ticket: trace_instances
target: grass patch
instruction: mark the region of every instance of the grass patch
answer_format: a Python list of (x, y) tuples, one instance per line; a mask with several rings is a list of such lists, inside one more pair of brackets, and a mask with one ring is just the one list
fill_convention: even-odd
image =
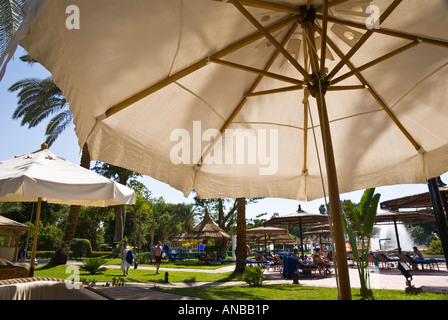
[[(213, 270), (221, 268), (227, 266), (235, 265), (235, 263), (225, 263), (223, 264), (215, 262), (210, 262), (198, 261), (198, 259), (188, 259), (184, 260), (178, 261), (173, 261), (163, 260), (160, 268), (168, 268), (191, 269), (206, 269)], [(105, 264), (112, 265), (117, 265), (117, 266), (121, 265), (121, 258), (114, 258), (110, 256), (104, 256), (100, 258), (105, 259)], [(155, 261), (153, 263), (145, 264), (139, 264), (139, 266), (154, 267), (156, 266)], [(70, 260), (82, 262), (86, 259), (84, 258), (70, 258)]]
[[(240, 276), (235, 277), (232, 272), (222, 273), (209, 273), (199, 272), (177, 271), (169, 271), (169, 282), (198, 282), (209, 281), (216, 282), (237, 280), (241, 280)], [(154, 270), (130, 269), (129, 271), (130, 275), (124, 277), (127, 282), (148, 283), (148, 282), (163, 283), (165, 279), (165, 271), (161, 269), (158, 275)], [(67, 273), (67, 265), (60, 265), (58, 266), (44, 266), (36, 268), (34, 274), (35, 277), (49, 277), (63, 279), (67, 279), (71, 276), (72, 280), (71, 272)], [(107, 268), (107, 269), (94, 275), (89, 275), (89, 273), (79, 268), (79, 277), (98, 282), (111, 282), (113, 278), (123, 276), (123, 272), (118, 268)]]
[[(150, 289), (186, 296), (195, 297), (208, 300), (337, 300), (338, 293), (336, 288), (316, 287), (305, 286), (293, 284), (276, 284), (274, 285), (264, 285), (260, 287), (240, 286), (224, 286), (218, 287), (184, 288), (166, 289), (157, 287)], [(395, 290), (373, 290), (375, 300), (448, 300), (448, 295), (427, 292), (419, 294), (411, 295), (407, 294), (403, 291)], [(352, 289), (352, 300), (360, 300), (359, 289)]]

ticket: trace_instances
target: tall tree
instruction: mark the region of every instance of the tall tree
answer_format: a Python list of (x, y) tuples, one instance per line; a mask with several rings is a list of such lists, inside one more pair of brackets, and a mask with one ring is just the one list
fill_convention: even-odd
[[(121, 184), (126, 185), (132, 181), (130, 180), (135, 180), (142, 175), (141, 174), (119, 167), (104, 163), (97, 162), (94, 167), (93, 170), (102, 175), (108, 178), (115, 180)], [(119, 205), (114, 207), (115, 211), (116, 220), (115, 221), (115, 229), (114, 242), (118, 242), (117, 243), (123, 239), (126, 220), (126, 210), (124, 205)]]
[[(31, 78), (22, 80), (12, 85), (9, 89), (10, 93), (18, 91), (18, 105), (12, 116), (16, 120), (21, 119), (21, 125), (30, 128), (34, 127), (52, 115), (52, 117), (47, 125), (45, 133), (46, 137), (46, 142), (50, 147), (54, 142), (73, 120), (73, 116), (68, 108), (68, 104), (62, 92), (54, 83), (51, 77), (44, 79)], [(70, 248), (76, 228), (81, 206), (71, 206), (60, 245), (59, 246), (49, 264), (66, 264)], [(87, 143), (83, 145), (80, 165), (86, 169), (90, 169), (90, 155), (88, 150)]]

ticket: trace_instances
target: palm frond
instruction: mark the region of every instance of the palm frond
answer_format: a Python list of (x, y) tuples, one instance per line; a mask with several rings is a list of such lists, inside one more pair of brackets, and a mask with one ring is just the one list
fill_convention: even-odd
[(22, 11), (22, 7), (27, 0), (0, 0), (0, 56), (2, 55), (9, 43), (14, 33), (19, 27), (22, 21), (23, 17)]
[(47, 126), (46, 131), (46, 133), (45, 133), (47, 137), (46, 142), (50, 147), (53, 143), (62, 132), (71, 124), (73, 119), (73, 115), (69, 110), (65, 110), (65, 111), (59, 113), (54, 117), (52, 118)]
[(68, 107), (66, 100), (61, 91), (54, 83), (52, 78), (51, 77), (44, 79), (39, 79), (31, 78), (25, 79), (13, 84), (8, 90), (12, 92), (18, 91), (17, 95), (19, 99), (17, 107), (12, 116), (13, 119), (21, 119), (21, 126), (28, 125), (29, 128), (34, 127), (51, 115), (56, 114), (60, 112)]

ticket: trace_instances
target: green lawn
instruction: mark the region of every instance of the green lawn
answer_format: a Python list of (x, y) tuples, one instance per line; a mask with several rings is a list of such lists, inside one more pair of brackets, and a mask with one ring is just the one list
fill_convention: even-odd
[[(238, 277), (236, 278), (232, 277), (232, 272), (222, 273), (209, 273), (199, 272), (177, 271), (169, 271), (169, 282), (188, 282), (217, 281), (221, 281), (242, 280)], [(160, 274), (156, 274), (155, 270), (131, 269), (129, 270), (130, 275), (125, 277), (126, 282), (133, 282), (144, 283), (151, 282), (160, 283), (164, 282), (165, 276), (165, 271), (161, 270)], [(62, 279), (68, 279), (71, 275), (72, 271), (64, 265), (50, 267), (44, 266), (36, 268), (34, 274), (35, 277), (50, 277)], [(112, 278), (117, 278), (124, 275), (119, 268), (107, 268), (107, 270), (94, 275), (90, 275), (81, 269), (79, 271), (79, 277), (98, 282), (112, 282)], [(165, 264), (164, 267), (168, 267)]]
[[(187, 259), (180, 261), (173, 261), (163, 260), (161, 266), (165, 268), (194, 269), (210, 269), (212, 270), (224, 267), (225, 266), (235, 265), (235, 263), (225, 263), (223, 264), (215, 262), (207, 263), (202, 261), (198, 261), (198, 259)], [(106, 257), (106, 264), (119, 266), (121, 263), (121, 258), (112, 258)], [(156, 267), (155, 262), (148, 264), (142, 264), (138, 266), (143, 266)], [(82, 262), (85, 259), (75, 258), (73, 260)]]
[[(337, 288), (311, 287), (292, 284), (277, 284), (275, 285), (264, 285), (260, 287), (238, 286), (207, 287), (195, 288), (184, 288), (168, 289), (156, 288), (150, 289), (181, 295), (201, 298), (208, 300), (337, 300)], [(403, 291), (395, 290), (373, 290), (375, 300), (448, 300), (448, 294), (426, 293), (411, 295), (407, 294)], [(360, 300), (359, 289), (352, 289), (352, 296), (353, 300)]]

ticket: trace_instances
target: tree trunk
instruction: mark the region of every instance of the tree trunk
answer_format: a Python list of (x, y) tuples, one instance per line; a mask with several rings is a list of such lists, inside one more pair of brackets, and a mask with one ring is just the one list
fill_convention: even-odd
[(246, 228), (245, 205), (245, 198), (238, 198), (237, 201), (237, 243), (235, 251), (236, 258), (236, 262), (235, 273), (243, 273), (246, 265)]
[[(69, 256), (70, 249), (75, 232), (81, 206), (72, 205), (70, 208), (69, 216), (68, 216), (64, 231), (59, 247), (55, 252), (53, 257), (48, 264), (52, 265), (57, 265), (66, 264)], [(88, 144), (84, 144), (81, 157), (81, 167), (88, 169), (90, 169), (90, 156), (87, 145)]]
[(122, 240), (124, 235), (125, 214), (124, 207), (121, 205), (119, 205), (114, 207), (115, 213), (115, 225), (114, 242), (118, 242)]
[[(120, 206), (115, 206), (115, 227), (114, 242), (118, 242), (122, 240), (124, 236), (124, 231), (126, 219), (126, 211), (124, 205), (118, 205)], [(129, 178), (129, 175), (125, 174), (121, 174), (123, 175), (119, 175), (119, 183), (123, 185), (126, 185)]]

